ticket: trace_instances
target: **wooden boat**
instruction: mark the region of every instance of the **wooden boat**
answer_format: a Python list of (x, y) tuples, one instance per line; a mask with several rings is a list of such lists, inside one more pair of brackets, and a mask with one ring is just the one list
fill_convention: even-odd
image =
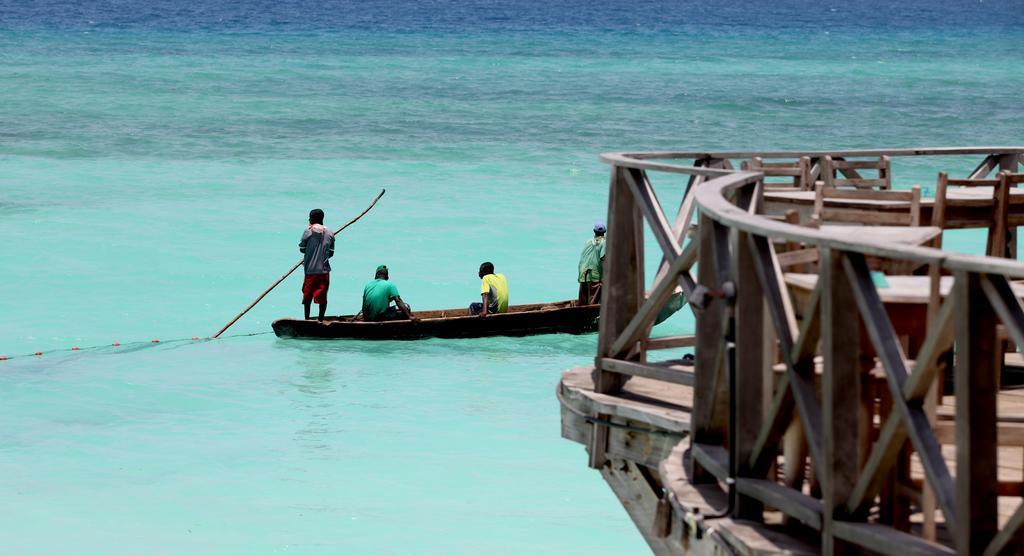
[(276, 336), (283, 338), (303, 338), (385, 340), (412, 340), (432, 337), (443, 338), (471, 338), (491, 336), (521, 336), (556, 333), (580, 334), (596, 331), (600, 305), (590, 305), (578, 306), (574, 300), (541, 304), (515, 305), (509, 307), (508, 312), (489, 315), (484, 318), (469, 316), (466, 309), (456, 309), (412, 312), (420, 320), (416, 322), (405, 320), (374, 322), (355, 320), (354, 316), (326, 317), (323, 323), (312, 320), (286, 318), (275, 320), (272, 325)]

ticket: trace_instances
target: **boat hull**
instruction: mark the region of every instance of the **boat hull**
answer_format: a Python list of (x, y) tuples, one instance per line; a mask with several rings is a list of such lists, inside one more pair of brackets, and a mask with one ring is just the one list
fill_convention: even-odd
[(573, 300), (555, 303), (511, 306), (508, 313), (493, 314), (483, 318), (468, 315), (465, 309), (413, 312), (420, 320), (416, 322), (405, 320), (374, 322), (356, 320), (351, 316), (329, 317), (322, 323), (312, 320), (284, 318), (272, 322), (273, 330), (278, 337), (285, 338), (353, 339), (372, 340), (413, 340), (427, 338), (472, 338), (494, 336), (522, 336), (557, 333), (581, 334), (596, 331), (600, 305), (577, 306)]

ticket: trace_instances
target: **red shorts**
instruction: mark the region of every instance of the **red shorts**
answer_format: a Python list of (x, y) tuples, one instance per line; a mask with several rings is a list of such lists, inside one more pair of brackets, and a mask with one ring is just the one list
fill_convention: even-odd
[(314, 302), (318, 304), (327, 304), (327, 294), (329, 287), (329, 273), (325, 274), (309, 274), (305, 276), (302, 288), (303, 298), (303, 304)]

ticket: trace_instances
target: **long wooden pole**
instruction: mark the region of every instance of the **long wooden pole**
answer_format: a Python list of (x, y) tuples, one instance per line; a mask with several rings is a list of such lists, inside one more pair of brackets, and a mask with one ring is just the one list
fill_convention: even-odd
[[(219, 330), (212, 338), (217, 338), (250, 310), (300, 266), (303, 264), (304, 260), (301, 260), (270, 286), (261, 294), (247, 307)], [(360, 219), (371, 210), (385, 193), (387, 189), (383, 189), (380, 193), (364, 211), (354, 218), (339, 228), (334, 233), (336, 235)]]

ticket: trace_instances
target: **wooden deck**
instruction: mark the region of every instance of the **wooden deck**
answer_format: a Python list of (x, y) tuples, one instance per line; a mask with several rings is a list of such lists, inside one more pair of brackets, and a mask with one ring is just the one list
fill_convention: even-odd
[[(660, 381), (638, 377), (627, 382), (619, 394), (611, 396), (594, 392), (592, 378), (593, 367), (578, 367), (564, 373), (557, 389), (562, 411), (562, 437), (587, 446), (594, 425), (588, 422), (585, 416), (597, 414), (620, 426), (610, 427), (607, 454), (614, 463), (601, 470), (602, 474), (653, 551), (658, 554), (744, 554), (757, 555), (780, 554), (809, 555), (818, 553), (817, 547), (785, 531), (782, 514), (777, 511), (767, 523), (725, 518), (710, 520), (705, 519), (727, 507), (727, 497), (718, 484), (692, 484), (687, 467), (692, 387), (681, 385), (666, 385)], [(672, 507), (660, 530), (657, 524), (659, 503), (664, 498)]]
[[(593, 392), (592, 367), (578, 367), (565, 372), (558, 387), (562, 408), (562, 437), (587, 446), (593, 427), (583, 416), (599, 414), (624, 427), (610, 429), (607, 455), (632, 471), (625, 475), (641, 475), (636, 466), (645, 466), (647, 474), (657, 474), (660, 485), (668, 489), (673, 508), (671, 529), (679, 533), (703, 516), (717, 513), (728, 505), (726, 493), (722, 484), (693, 484), (687, 469), (693, 390), (690, 386), (666, 384), (656, 380), (637, 377), (627, 382), (620, 394), (613, 396)], [(999, 414), (1004, 421), (998, 453), (998, 476), (1002, 491), (1013, 495), (999, 495), (998, 516), (1000, 528), (1008, 523), (1024, 496), (1024, 388), (1002, 390), (998, 395)], [(819, 549), (804, 532), (787, 531), (782, 513), (774, 512), (762, 522), (726, 519), (703, 522), (703, 527), (717, 529), (731, 549), (743, 554), (819, 554)], [(661, 552), (666, 541), (650, 533), (659, 497), (648, 484), (643, 484), (627, 489), (623, 486), (630, 483), (619, 477), (606, 477), (614, 486), (618, 495), (633, 506), (630, 517), (656, 553), (680, 553), (675, 551)], [(939, 408), (938, 438), (942, 444), (942, 454), (954, 477), (956, 473), (956, 453), (951, 420), (955, 403), (955, 396), (945, 396)], [(919, 484), (924, 480), (924, 470), (917, 456), (911, 458), (911, 480)], [(936, 513), (940, 537), (948, 538), (941, 513)], [(918, 510), (909, 517), (916, 528), (924, 521)], [(784, 460), (780, 457), (776, 463), (781, 467)], [(672, 547), (682, 544), (672, 540)], [(646, 489), (650, 495), (639, 494)]]
[[(1000, 554), (1024, 552), (1024, 392), (1018, 387), (1024, 343), (1024, 265), (1015, 260), (1017, 226), (1024, 225), (1023, 146), (807, 152), (617, 153), (601, 155), (611, 166), (607, 252), (595, 367), (569, 370), (558, 387), (565, 437), (587, 445), (589, 467), (601, 472), (655, 553), (662, 554)], [(964, 156), (980, 159), (967, 177), (951, 179), (938, 167), (939, 202), (933, 203), (914, 192), (892, 194), (891, 157)], [(650, 337), (656, 314), (680, 287), (697, 322), (692, 336)], [(939, 250), (942, 229), (988, 227), (984, 256)], [(658, 201), (652, 175), (688, 176), (684, 198), (673, 220)], [(850, 226), (831, 226), (822, 202), (855, 203), (868, 200), (839, 220), (864, 217)], [(658, 355), (679, 347), (693, 347), (693, 366)], [(644, 260), (652, 255), (662, 263), (651, 284), (644, 280)], [(880, 212), (909, 210), (893, 200), (910, 198), (909, 217), (883, 218)], [(809, 222), (794, 217), (793, 205), (816, 211)], [(656, 239), (654, 253), (644, 252), (647, 232)], [(851, 188), (842, 192), (824, 191), (822, 183)], [(968, 191), (947, 191), (946, 184), (973, 187)], [(893, 220), (910, 227), (873, 227)]]

